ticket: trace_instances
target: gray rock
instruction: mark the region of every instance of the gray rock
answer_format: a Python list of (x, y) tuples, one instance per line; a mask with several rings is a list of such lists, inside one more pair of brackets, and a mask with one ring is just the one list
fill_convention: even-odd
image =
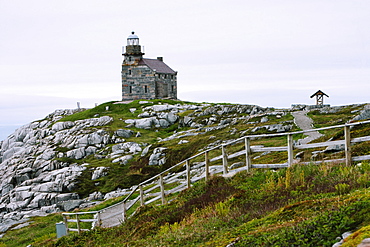
[(337, 152), (345, 150), (345, 145), (343, 144), (339, 144), (341, 145), (335, 145), (329, 146), (323, 151), (326, 152)]
[(175, 114), (171, 112), (169, 112), (166, 117), (166, 119), (170, 124), (174, 124), (178, 119), (179, 118), (178, 115)]
[(126, 143), (121, 143), (113, 146), (112, 148), (112, 152), (113, 156), (115, 154), (130, 153), (134, 154), (135, 153), (141, 152), (142, 150), (139, 144), (135, 142), (124, 142)]
[(359, 247), (370, 247), (370, 238), (367, 238), (363, 239), (361, 243), (358, 245), (356, 246)]
[(159, 124), (161, 128), (166, 128), (170, 126), (170, 123), (165, 119), (159, 119)]
[(68, 158), (77, 159), (81, 159), (86, 156), (85, 152), (85, 148), (83, 147), (80, 148), (68, 151), (66, 155), (67, 155)]
[(156, 118), (155, 117), (151, 117), (149, 118), (139, 119), (135, 120), (135, 127), (138, 128), (145, 129), (149, 129), (153, 127), (151, 126), (155, 125), (155, 122)]
[(114, 135), (125, 138), (129, 138), (135, 133), (131, 130), (123, 129), (119, 129), (113, 133), (116, 134)]
[(172, 105), (167, 105), (167, 104), (165, 105), (154, 105), (150, 107), (153, 109), (153, 110), (158, 112), (159, 111), (165, 111), (170, 110), (176, 107)]
[(70, 201), (59, 202), (57, 205), (58, 208), (63, 211), (71, 211), (77, 208), (82, 204), (85, 202), (82, 200), (68, 200)]
[(267, 122), (269, 120), (267, 116), (265, 116), (261, 118), (260, 122), (263, 123)]
[(112, 160), (112, 164), (113, 163), (121, 162), (120, 163), (125, 165), (129, 162), (128, 161), (132, 159), (134, 157), (131, 155), (125, 155), (125, 156)]
[(77, 194), (73, 193), (62, 193), (64, 194), (60, 194), (56, 196), (56, 201), (59, 202), (71, 200), (79, 199), (79, 196)]
[(93, 172), (91, 180), (95, 180), (99, 178), (107, 175), (106, 170), (108, 169), (105, 167), (98, 167), (96, 168), (95, 168), (94, 172)]
[(292, 129), (293, 126), (292, 125), (275, 124), (271, 125), (268, 125), (256, 127), (250, 131), (255, 132), (264, 128), (265, 129), (268, 131), (280, 133), (281, 132), (286, 132)]
[(152, 115), (148, 112), (144, 112), (140, 114), (139, 113), (138, 117), (145, 118), (151, 117)]
[(93, 192), (93, 193), (89, 195), (88, 199), (89, 201), (100, 200), (104, 199), (104, 195), (100, 192)]
[(145, 147), (141, 154), (141, 158), (142, 157), (146, 155), (148, 154), (146, 153), (148, 153), (150, 148), (151, 148), (152, 145), (147, 145), (149, 146)]
[(166, 153), (162, 152), (168, 148), (161, 147), (160, 147), (153, 149), (153, 153), (149, 158), (149, 165), (161, 165), (165, 164), (166, 160), (165, 154)]

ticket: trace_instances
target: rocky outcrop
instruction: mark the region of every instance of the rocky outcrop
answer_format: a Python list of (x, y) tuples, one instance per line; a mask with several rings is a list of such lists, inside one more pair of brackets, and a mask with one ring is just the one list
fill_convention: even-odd
[(75, 110), (57, 110), (42, 120), (31, 123), (20, 128), (1, 143), (0, 156), (0, 224), (9, 224), (17, 222), (30, 215), (41, 215), (61, 210), (69, 210), (75, 208), (67, 201), (74, 200), (79, 200), (78, 195), (70, 192), (75, 188), (75, 180), (88, 165), (66, 162), (80, 159), (93, 154), (112, 142), (109, 132), (97, 128), (109, 124), (113, 119), (107, 116), (76, 121), (58, 122), (63, 116), (74, 114)]

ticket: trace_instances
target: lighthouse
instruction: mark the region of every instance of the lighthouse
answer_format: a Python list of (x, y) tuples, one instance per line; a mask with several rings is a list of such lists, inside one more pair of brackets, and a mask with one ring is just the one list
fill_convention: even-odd
[(122, 70), (122, 101), (126, 101), (140, 99), (177, 99), (177, 72), (172, 69), (166, 64), (164, 62), (163, 57), (158, 57), (155, 59), (143, 58), (144, 53), (141, 51), (141, 47), (139, 41), (139, 37), (133, 32), (127, 37), (127, 44), (122, 55), (123, 55)]

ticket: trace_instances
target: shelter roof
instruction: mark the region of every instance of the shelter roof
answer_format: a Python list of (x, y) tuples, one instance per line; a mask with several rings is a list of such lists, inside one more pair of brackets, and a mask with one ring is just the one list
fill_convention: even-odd
[(323, 95), (329, 97), (329, 96), (320, 90), (317, 91), (317, 92), (310, 96), (310, 98), (314, 98), (312, 97), (319, 95)]

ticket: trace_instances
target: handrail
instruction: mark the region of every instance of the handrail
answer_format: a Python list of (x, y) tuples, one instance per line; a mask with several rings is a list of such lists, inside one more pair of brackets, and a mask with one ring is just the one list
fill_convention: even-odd
[[(353, 161), (370, 160), (370, 155), (352, 157), (350, 144), (365, 141), (370, 141), (370, 136), (350, 138), (350, 126), (366, 124), (370, 123), (370, 119), (366, 121), (357, 122), (300, 131), (279, 133), (252, 135), (248, 135), (216, 146), (203, 151), (188, 158), (183, 160), (158, 174), (132, 187), (131, 192), (120, 202), (98, 211), (88, 212), (97, 214), (100, 221), (99, 213), (123, 204), (123, 222), (128, 217), (127, 210), (133, 207), (135, 203), (140, 202), (141, 206), (145, 205), (161, 199), (162, 204), (166, 203), (165, 197), (170, 194), (183, 190), (190, 187), (192, 182), (204, 178), (208, 179), (209, 175), (222, 172), (225, 176), (230, 172), (227, 160), (242, 155), (246, 155), (246, 166), (232, 170), (233, 173), (237, 171), (246, 170), (253, 168), (277, 168), (288, 167), (293, 164), (293, 149), (303, 149), (319, 147), (342, 144), (345, 144), (345, 158), (333, 160), (315, 161), (316, 163), (334, 161), (346, 162), (347, 165)], [(344, 140), (305, 144), (294, 145), (293, 140), (293, 135), (317, 131), (344, 127)], [(288, 157), (287, 162), (280, 164), (252, 164), (250, 158), (251, 152), (261, 152), (266, 150), (271, 151), (288, 151)], [(287, 136), (287, 146), (279, 147), (264, 147), (250, 146), (249, 141), (254, 138), (260, 138), (275, 137), (277, 136)], [(206, 160), (201, 162), (199, 167), (192, 168), (196, 171), (204, 171), (199, 175), (195, 175), (191, 179), (191, 168), (190, 161), (204, 155)], [(226, 147), (243, 141), (245, 141), (245, 149), (229, 155), (226, 152)], [(186, 170), (180, 175), (177, 174), (169, 175), (168, 181), (164, 181), (163, 176), (179, 166), (186, 166)], [(216, 157), (212, 158), (208, 156), (211, 151), (221, 149), (222, 154)], [(209, 166), (209, 162), (222, 159), (222, 165), (213, 166)], [(145, 191), (142, 186), (151, 186), (154, 182), (158, 182), (158, 184)], [(140, 194), (132, 200), (129, 198), (140, 189)], [(169, 185), (175, 183), (175, 187), (165, 190), (165, 184)], [(87, 211), (82, 213), (65, 213), (62, 215), (76, 215), (88, 213)], [(160, 191), (153, 193), (152, 190), (156, 191), (159, 187)], [(145, 200), (147, 197), (153, 197), (146, 201)], [(182, 175), (186, 178), (181, 179)], [(116, 216), (121, 214), (115, 213)], [(113, 217), (110, 216), (104, 219)]]
[(276, 133), (269, 134), (249, 135), (241, 137), (233, 141), (229, 142), (225, 144), (221, 144), (212, 148), (208, 149), (190, 157), (180, 162), (160, 173), (140, 183), (139, 185), (143, 185), (155, 179), (155, 178), (159, 178), (160, 175), (165, 173), (182, 164), (185, 162), (200, 156), (207, 152), (217, 149), (223, 146), (229, 145), (242, 141), (246, 138), (269, 137), (279, 136), (300, 134), (315, 131), (325, 130), (334, 128), (338, 128), (348, 126), (353, 126), (357, 125), (370, 123), (370, 120), (365, 121), (352, 123), (348, 123), (340, 125), (324, 127), (319, 128), (292, 132)]

